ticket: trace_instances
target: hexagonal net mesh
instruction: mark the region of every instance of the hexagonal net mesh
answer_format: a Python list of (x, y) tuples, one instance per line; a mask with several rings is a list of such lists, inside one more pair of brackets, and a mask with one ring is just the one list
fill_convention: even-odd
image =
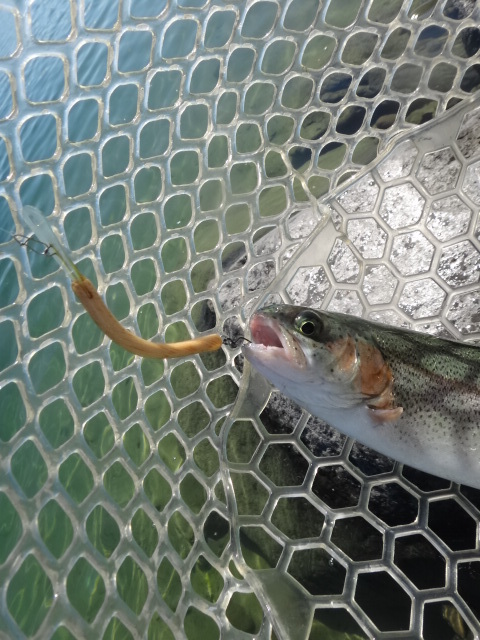
[[(386, 148), (393, 135), (434, 118), (479, 88), (480, 9), (470, 0), (417, 2), (313, 0), (231, 2), (201, 0), (5, 1), (0, 5), (0, 454), (0, 563), (1, 594), (0, 633), (8, 637), (70, 638), (369, 637), (465, 637), (476, 629), (478, 565), (475, 561), (478, 493), (398, 466), (353, 443), (301, 412), (255, 377), (245, 377), (234, 416), (229, 418), (242, 377), (240, 359), (230, 349), (166, 362), (135, 358), (105, 338), (76, 301), (66, 277), (34, 241), (21, 248), (11, 235), (24, 232), (20, 208), (28, 203), (39, 207), (59, 233), (77, 266), (95, 283), (115, 316), (142, 337), (172, 341), (219, 329), (234, 336), (269, 286), (280, 298), (461, 335), (478, 333), (477, 113), (469, 102), (438, 127), (403, 139), (368, 175), (338, 187)], [(337, 199), (330, 201), (331, 214), (315, 200), (336, 188)]]
[[(345, 437), (319, 419), (307, 414), (267, 384), (258, 373), (249, 372), (227, 429), (224, 453), (238, 555), (250, 569), (250, 579), (273, 612), (281, 638), (331, 637), (334, 629), (363, 638), (434, 638), (469, 637), (478, 627), (478, 515), (480, 492), (403, 465)], [(439, 123), (432, 123), (413, 136), (404, 134), (371, 169), (327, 199), (330, 214), (261, 298), (259, 305), (286, 302), (337, 311), (458, 339), (479, 339), (480, 255), (478, 218), (480, 150), (478, 146), (479, 101), (464, 105)]]

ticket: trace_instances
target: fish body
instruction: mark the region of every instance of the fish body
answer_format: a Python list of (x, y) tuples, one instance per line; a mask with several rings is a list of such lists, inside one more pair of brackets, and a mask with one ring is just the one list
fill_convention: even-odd
[(375, 323), (351, 316), (288, 305), (273, 305), (254, 313), (250, 323), (252, 343), (242, 346), (244, 354), (254, 367), (284, 394), (315, 415), (347, 435), (387, 456), (426, 472), (480, 489), (480, 347)]

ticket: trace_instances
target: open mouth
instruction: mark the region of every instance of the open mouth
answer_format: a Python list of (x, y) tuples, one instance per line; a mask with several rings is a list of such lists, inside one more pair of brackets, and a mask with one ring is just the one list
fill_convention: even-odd
[(250, 321), (250, 327), (252, 339), (252, 344), (243, 346), (246, 354), (254, 352), (267, 354), (287, 360), (291, 364), (295, 364), (299, 366), (305, 365), (305, 358), (302, 350), (296, 339), (291, 335), (289, 331), (285, 330), (277, 319), (265, 315), (261, 312), (257, 312), (252, 317)]
[(281, 335), (277, 323), (273, 323), (266, 317), (260, 314), (256, 314), (251, 318), (250, 326), (253, 342), (267, 347), (274, 347), (283, 349), (284, 345), (281, 339)]

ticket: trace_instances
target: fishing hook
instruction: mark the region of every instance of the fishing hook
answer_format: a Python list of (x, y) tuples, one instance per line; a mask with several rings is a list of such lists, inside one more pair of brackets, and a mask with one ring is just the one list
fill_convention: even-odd
[(223, 336), (223, 344), (232, 348), (236, 348), (237, 347), (239, 342), (241, 341), (245, 341), (246, 342), (251, 343), (252, 341), (243, 336), (240, 336), (236, 338), (232, 338), (225, 336)]

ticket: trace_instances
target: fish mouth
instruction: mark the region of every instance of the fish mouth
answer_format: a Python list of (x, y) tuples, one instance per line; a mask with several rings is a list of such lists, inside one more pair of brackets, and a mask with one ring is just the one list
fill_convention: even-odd
[(257, 357), (270, 357), (279, 358), (285, 361), (290, 365), (295, 365), (300, 368), (304, 367), (306, 363), (306, 359), (303, 350), (298, 342), (290, 332), (282, 327), (281, 323), (276, 319), (259, 311), (254, 314), (250, 321), (250, 327), (252, 343), (241, 347), (248, 360)]

